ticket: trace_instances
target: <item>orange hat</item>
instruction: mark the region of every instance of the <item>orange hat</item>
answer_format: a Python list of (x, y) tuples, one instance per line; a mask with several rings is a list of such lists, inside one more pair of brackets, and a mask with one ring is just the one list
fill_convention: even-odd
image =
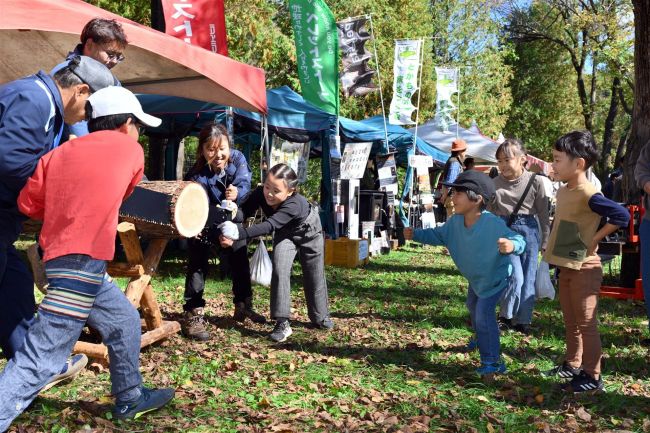
[(467, 149), (467, 143), (461, 138), (456, 138), (452, 143), (451, 152), (457, 151), (462, 151)]

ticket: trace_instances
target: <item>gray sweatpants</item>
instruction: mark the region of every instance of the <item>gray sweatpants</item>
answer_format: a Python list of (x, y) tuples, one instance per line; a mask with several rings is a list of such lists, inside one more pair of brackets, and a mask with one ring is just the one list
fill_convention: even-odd
[(324, 272), (324, 242), (320, 220), (316, 210), (312, 209), (308, 217), (299, 227), (288, 230), (277, 230), (274, 235), (273, 258), (273, 268), (271, 284), (271, 315), (272, 319), (290, 318), (291, 299), (290, 294), (290, 281), (292, 265), (297, 253), (302, 267), (303, 279), (303, 285), (307, 306), (309, 319), (316, 325), (321, 324), (325, 319), (329, 318), (327, 285)]

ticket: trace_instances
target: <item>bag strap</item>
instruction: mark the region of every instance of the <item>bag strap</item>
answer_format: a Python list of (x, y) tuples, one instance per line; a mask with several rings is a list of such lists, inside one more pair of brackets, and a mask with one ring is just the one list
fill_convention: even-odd
[(508, 228), (514, 223), (514, 220), (522, 205), (526, 198), (531, 187), (534, 182), (537, 173), (533, 173), (528, 182), (522, 195), (519, 200), (516, 204), (508, 220)]

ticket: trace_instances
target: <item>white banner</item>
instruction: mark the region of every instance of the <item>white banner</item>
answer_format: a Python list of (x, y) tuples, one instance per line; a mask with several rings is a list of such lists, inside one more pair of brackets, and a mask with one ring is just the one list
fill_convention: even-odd
[(283, 163), (291, 167), (297, 174), (299, 183), (305, 183), (307, 176), (307, 169), (310, 151), (310, 143), (295, 143), (284, 140), (274, 134), (272, 142), (271, 157), (270, 168), (279, 163)]
[(389, 123), (399, 125), (412, 125), (416, 123), (411, 117), (413, 112), (417, 107), (413, 106), (411, 99), (413, 95), (418, 89), (418, 73), (420, 60), (421, 40), (397, 40), (395, 46), (394, 73), (393, 98), (390, 105)]
[(457, 108), (453, 101), (452, 96), (459, 91), (458, 84), (459, 70), (456, 68), (444, 68), (436, 67), (437, 82), (436, 87), (436, 112), (435, 119), (439, 127), (444, 131), (448, 131), (448, 127), (456, 122), (453, 116), (453, 112)]

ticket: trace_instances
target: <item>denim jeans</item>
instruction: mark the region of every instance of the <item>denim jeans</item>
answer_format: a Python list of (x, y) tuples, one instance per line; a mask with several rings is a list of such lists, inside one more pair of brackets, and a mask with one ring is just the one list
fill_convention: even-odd
[(534, 216), (530, 215), (517, 216), (513, 223), (511, 229), (524, 237), (526, 244), (524, 251), (521, 255), (510, 255), (513, 271), (510, 283), (504, 292), (500, 304), (499, 316), (509, 319), (515, 324), (531, 324), (535, 303), (535, 284), (538, 262), (540, 239), (538, 223)]
[(478, 297), (472, 288), (469, 286), (466, 304), (469, 311), (472, 323), (477, 340), (480, 357), (482, 363), (495, 363), (500, 361), (500, 337), (498, 325), (495, 312), (497, 303), (502, 296), (503, 290), (485, 298)]
[(639, 233), (641, 241), (641, 273), (645, 303), (647, 317), (650, 319), (650, 221), (644, 218), (640, 225)]
[(0, 346), (6, 358), (11, 359), (24, 342), (27, 331), (34, 321), (36, 309), (34, 295), (34, 284), (32, 276), (25, 263), (18, 255), (12, 243), (6, 246), (0, 243)]
[[(85, 255), (67, 255), (48, 261), (45, 265), (50, 287), (33, 324), (27, 332), (24, 343), (0, 374), (0, 431), (5, 431), (11, 423), (33, 400), (45, 384), (60, 371), (86, 323), (98, 331), (109, 352), (112, 393), (118, 402), (132, 401), (140, 397), (141, 379), (139, 371), (140, 337), (140, 318), (137, 311), (105, 272), (106, 262), (93, 259)], [(84, 309), (72, 309), (70, 304), (62, 301), (61, 292), (83, 293), (84, 299), (93, 299), (86, 321), (74, 315)], [(53, 313), (46, 305), (55, 309), (61, 307), (62, 313)], [(73, 310), (73, 315), (65, 314), (66, 308)], [(71, 278), (60, 278), (65, 271)], [(51, 278), (56, 272), (57, 278)], [(85, 281), (92, 279), (92, 284)]]

